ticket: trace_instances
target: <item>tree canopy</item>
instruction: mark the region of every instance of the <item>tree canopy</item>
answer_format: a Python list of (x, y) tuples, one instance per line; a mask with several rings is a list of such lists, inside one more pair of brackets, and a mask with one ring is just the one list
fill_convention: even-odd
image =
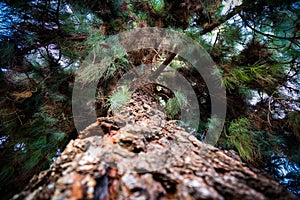
[[(234, 149), (249, 165), (265, 169), (293, 192), (299, 195), (300, 133), (299, 91), (300, 85), (299, 65), (300, 45), (300, 4), (297, 0), (279, 1), (255, 0), (234, 1), (206, 0), (180, 0), (176, 1), (164, 0), (139, 1), (133, 0), (99, 1), (37, 0), (13, 1), (5, 0), (1, 2), (0, 21), (0, 135), (0, 191), (9, 197), (23, 187), (32, 175), (49, 166), (69, 141), (78, 135), (73, 122), (71, 103), (72, 92), (76, 71), (89, 53), (98, 44), (106, 46), (104, 42), (109, 36), (140, 27), (157, 27), (171, 29), (187, 35), (201, 44), (210, 55), (217, 66), (223, 84), (226, 88), (227, 112), (225, 124), (217, 145), (219, 149)], [(117, 55), (109, 68), (103, 70), (96, 96), (96, 105), (91, 106), (97, 110), (98, 116), (104, 116), (128, 98), (122, 90), (116, 92), (116, 83), (128, 70), (142, 70), (142, 66), (148, 63), (159, 65), (164, 62), (181, 73), (193, 87), (197, 96), (201, 113), (199, 127), (193, 127), (193, 121), (184, 122), (185, 126), (194, 128), (193, 132), (201, 141), (209, 126), (214, 126), (214, 121), (210, 115), (211, 111), (210, 100), (206, 84), (193, 67), (183, 59), (162, 49), (153, 49), (145, 48)], [(180, 120), (180, 113), (176, 112), (176, 107), (188, 104), (188, 98), (183, 95), (175, 101), (171, 93), (166, 100), (166, 111), (170, 117)], [(88, 73), (86, 79), (90, 78)]]

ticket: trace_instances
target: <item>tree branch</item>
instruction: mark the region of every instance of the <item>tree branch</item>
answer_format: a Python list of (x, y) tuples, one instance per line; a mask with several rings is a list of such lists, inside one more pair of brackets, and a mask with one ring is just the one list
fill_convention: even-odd
[(250, 25), (244, 17), (244, 15), (243, 17), (240, 13), (239, 15), (244, 23), (245, 23), (246, 26), (256, 33), (263, 35), (267, 37), (275, 38), (279, 39), (290, 40), (295, 40), (300, 39), (300, 35), (299, 37), (283, 37), (270, 34), (266, 33), (264, 33), (258, 30), (251, 26)]
[(243, 4), (239, 5), (241, 6), (236, 6), (231, 12), (226, 15), (225, 15), (218, 19), (214, 22), (204, 27), (204, 29), (203, 29), (198, 33), (201, 35), (203, 35), (210, 32), (231, 18), (237, 14), (239, 14), (245, 7), (245, 5)]
[(160, 74), (167, 66), (174, 58), (177, 54), (176, 53), (172, 53), (170, 54), (169, 54), (167, 58), (164, 61), (158, 68), (155, 72), (151, 77), (150, 79), (153, 80), (155, 80)]

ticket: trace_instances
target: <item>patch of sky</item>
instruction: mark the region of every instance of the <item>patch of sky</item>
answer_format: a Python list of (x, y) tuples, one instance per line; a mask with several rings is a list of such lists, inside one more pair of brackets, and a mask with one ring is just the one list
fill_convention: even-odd
[(222, 5), (224, 6), (222, 11), (221, 14), (226, 14), (230, 12), (233, 8), (242, 4), (242, 0), (223, 0)]
[(58, 148), (56, 151), (56, 153), (54, 157), (53, 156), (52, 160), (54, 163), (60, 155), (61, 157), (61, 150)]
[(292, 4), (291, 7), (294, 9), (300, 9), (300, 2), (296, 2)]
[(248, 102), (252, 105), (256, 105), (259, 102), (263, 100), (265, 100), (269, 98), (269, 96), (265, 93), (259, 93), (258, 91), (254, 90), (250, 90), (250, 95), (251, 93), (249, 100), (248, 98)]
[[(79, 65), (79, 60), (73, 60), (62, 55), (60, 55), (60, 50), (58, 49), (56, 44), (49, 44), (47, 48), (48, 48), (48, 53), (50, 53), (52, 57), (58, 60), (59, 59), (58, 63), (65, 69), (68, 70), (72, 70), (74, 71), (78, 69)], [(30, 54), (26, 55), (26, 60), (31, 63), (34, 64), (36, 64), (41, 66), (45, 65), (45, 56), (47, 53), (47, 52), (44, 47), (40, 47), (38, 51), (32, 51)]]
[(10, 37), (13, 32), (12, 28), (12, 24), (13, 24), (18, 21), (19, 21), (18, 17), (11, 12), (11, 8), (4, 3), (2, 2), (0, 2), (0, 37), (0, 41), (6, 38)]
[[(276, 165), (275, 174), (276, 177), (279, 178), (280, 185), (281, 184), (289, 186), (291, 184), (289, 183), (295, 182), (294, 175), (291, 174), (299, 174), (300, 172), (300, 167), (297, 163), (290, 161), (287, 159), (286, 159), (284, 155), (275, 155), (275, 153), (272, 157), (272, 164)], [(293, 192), (299, 195), (300, 193), (300, 191), (296, 189), (292, 188)], [(287, 187), (288, 190), (291, 190), (291, 188)]]
[(3, 148), (5, 142), (7, 142), (9, 137), (8, 135), (3, 135), (5, 136), (1, 136), (0, 139), (0, 148)]
[(17, 143), (16, 145), (15, 143), (14, 150), (15, 151), (19, 151), (19, 150), (23, 152), (24, 153), (26, 153), (27, 152), (26, 145), (25, 143)]

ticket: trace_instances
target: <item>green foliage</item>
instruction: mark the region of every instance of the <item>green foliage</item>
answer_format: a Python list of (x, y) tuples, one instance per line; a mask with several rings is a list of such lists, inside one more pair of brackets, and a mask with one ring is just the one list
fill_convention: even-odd
[(187, 108), (188, 102), (187, 97), (182, 93), (178, 91), (175, 91), (175, 97), (173, 98), (168, 99), (165, 107), (167, 114), (173, 119), (174, 119), (179, 116), (178, 115), (180, 112), (180, 110), (185, 108), (186, 106)]
[(14, 167), (12, 166), (10, 166), (6, 165), (5, 167), (1, 168), (0, 175), (0, 183), (3, 183), (7, 181), (11, 178), (15, 171)]
[(11, 65), (13, 62), (15, 51), (15, 44), (13, 42), (7, 41), (0, 41), (0, 67), (7, 67), (7, 65)]
[(58, 93), (52, 93), (50, 95), (49, 93), (49, 97), (54, 101), (59, 102), (65, 102), (67, 100), (66, 96)]
[(30, 144), (28, 145), (30, 145), (29, 148), (33, 150), (37, 150), (44, 149), (47, 145), (47, 137), (44, 135), (41, 136), (37, 138), (38, 139), (34, 141)]
[(161, 13), (166, 11), (164, 9), (165, 5), (165, 1), (163, 0), (151, 0), (151, 4), (154, 9), (157, 13)]
[(233, 80), (232, 80), (228, 77), (224, 76), (223, 78), (222, 76), (222, 85), (226, 88), (230, 90), (233, 90), (236, 86), (236, 85)]
[[(189, 37), (195, 40), (200, 43), (203, 48), (207, 51), (210, 52), (211, 50), (212, 44), (211, 46), (211, 41), (208, 41), (206, 38), (199, 36), (199, 29), (195, 27), (188, 27), (185, 31), (184, 33)], [(215, 34), (209, 33), (208, 32), (209, 37), (211, 37)]]
[(205, 141), (207, 143), (213, 145), (218, 141), (220, 135), (219, 131), (220, 125), (221, 127), (221, 122), (219, 118), (216, 116), (211, 116), (213, 117), (209, 118), (207, 124), (206, 122), (206, 126), (207, 130), (210, 130), (210, 134), (206, 136)]
[[(221, 36), (224, 41), (225, 41), (227, 45), (231, 47), (235, 45), (236, 41), (240, 41), (242, 40), (242, 36), (241, 29), (238, 25), (234, 24), (229, 24), (223, 28), (222, 31)], [(230, 50), (233, 51), (233, 49)]]
[[(62, 113), (71, 106), (67, 95), (70, 90), (64, 90), (62, 94), (56, 90), (66, 82), (64, 71), (60, 71), (56, 76), (52, 78), (53, 82), (49, 85), (45, 83), (42, 78), (46, 72), (38, 62), (35, 62), (34, 67), (36, 69), (31, 77), (41, 84), (36, 86), (37, 88), (31, 91), (31, 95), (23, 99), (12, 98), (10, 94), (0, 97), (1, 113), (0, 118), (3, 123), (0, 129), (0, 133), (8, 134), (10, 139), (1, 147), (0, 162), (4, 164), (0, 167), (3, 177), (6, 181), (0, 183), (0, 188), (7, 187), (2, 184), (8, 185), (15, 184), (15, 182), (26, 182), (32, 175), (40, 170), (48, 168), (53, 161), (52, 159), (56, 152), (57, 148), (64, 148), (69, 138), (70, 130), (72, 130), (70, 115)], [(30, 87), (30, 81), (26, 81), (27, 76), (21, 76), (13, 81), (16, 85), (21, 84), (21, 89)], [(15, 178), (17, 173), (25, 174), (23, 177)], [(7, 166), (10, 166), (18, 170), (13, 171)]]
[[(73, 10), (70, 14), (70, 12), (62, 13), (61, 15), (62, 23), (61, 30), (67, 33), (72, 35), (75, 40), (75, 44), (73, 40), (64, 40), (62, 43), (63, 46), (62, 53), (66, 56), (73, 59), (78, 59), (78, 57), (82, 59), (85, 57), (94, 46), (94, 45), (99, 43), (104, 40), (104, 36), (100, 34), (99, 30), (95, 29), (95, 27), (101, 25), (101, 20), (91, 13), (90, 10), (81, 8), (80, 10), (76, 9), (77, 7), (68, 8)], [(85, 42), (76, 42), (76, 37), (80, 38), (81, 37), (86, 37)]]
[(41, 158), (42, 158), (44, 154), (41, 149), (37, 149), (39, 150), (36, 150), (32, 152), (31, 153), (30, 157), (25, 164), (23, 168), (24, 172), (25, 172), (32, 169), (32, 168), (37, 167), (39, 168), (41, 166), (38, 166), (39, 163)]
[(239, 119), (234, 121), (229, 124), (228, 131), (227, 139), (228, 144), (236, 149), (241, 157), (246, 160), (250, 161), (254, 161), (259, 158), (259, 154), (258, 154), (256, 145), (257, 143), (255, 136), (259, 133), (253, 129), (251, 122), (246, 118), (241, 118)]
[(292, 112), (290, 112), (287, 117), (287, 124), (289, 128), (290, 128), (297, 139), (299, 142), (300, 140), (300, 113), (296, 111)]
[(84, 43), (84, 46), (88, 46), (90, 48), (89, 50), (95, 49), (95, 50), (99, 52), (101, 49), (100, 43), (104, 41), (105, 37), (101, 35), (99, 31), (94, 29), (95, 28), (90, 27), (89, 26), (90, 30), (88, 30), (87, 35), (88, 36)]
[(244, 95), (247, 99), (251, 99), (253, 96), (254, 91), (243, 85), (240, 85), (239, 88), (239, 94)]
[(282, 70), (283, 71), (285, 70), (285, 66), (281, 64), (274, 64), (270, 66), (263, 64), (264, 65), (244, 66), (238, 66), (234, 67), (230, 70), (230, 74), (226, 75), (223, 75), (222, 82), (224, 86), (228, 89), (232, 90), (242, 85), (245, 87), (256, 89), (258, 85), (259, 87), (260, 85), (260, 90), (263, 90), (269, 93), (272, 93), (277, 86), (279, 86), (278, 81), (279, 80), (283, 78)]
[(185, 64), (183, 61), (179, 60), (173, 60), (170, 64), (171, 67), (176, 70), (184, 66)]
[(188, 102), (187, 97), (181, 92), (177, 91), (173, 92), (175, 93), (175, 96), (178, 101), (179, 104), (181, 108), (186, 108), (184, 107), (188, 106)]
[(175, 119), (179, 112), (181, 108), (180, 109), (180, 105), (179, 102), (178, 102), (176, 97), (168, 99), (167, 103), (166, 104), (166, 110), (168, 115), (171, 116), (172, 119)]
[(91, 13), (90, 10), (82, 8), (78, 8), (77, 6), (72, 7), (68, 6), (69, 11), (65, 12), (61, 14), (62, 24), (61, 30), (66, 32), (71, 33), (74, 35), (78, 34), (85, 34), (91, 31), (93, 25), (95, 26), (100, 25), (101, 21), (101, 20)]
[[(26, 180), (19, 180), (18, 173), (23, 172), (29, 176), (33, 175), (37, 170), (48, 166), (58, 147), (62, 149), (69, 139), (73, 128), (70, 108), (72, 83), (76, 69), (80, 66), (82, 70), (78, 78), (83, 83), (100, 82), (105, 97), (111, 90), (110, 80), (116, 80), (126, 72), (132, 64), (140, 62), (134, 58), (128, 58), (126, 52), (114, 37), (107, 43), (103, 43), (109, 34), (115, 34), (133, 27), (160, 26), (173, 29), (190, 37), (200, 43), (212, 56), (215, 62), (223, 71), (223, 83), (227, 89), (229, 99), (237, 101), (228, 105), (228, 111), (227, 126), (225, 130), (228, 134), (223, 140), (222, 146), (236, 149), (245, 160), (258, 163), (261, 158), (269, 158), (276, 153), (281, 153), (288, 159), (293, 159), (300, 164), (299, 137), (299, 112), (294, 108), (299, 108), (298, 97), (291, 100), (290, 96), (280, 93), (290, 93), (294, 96), (299, 93), (299, 30), (299, 8), (297, 0), (287, 1), (244, 0), (239, 16), (227, 16), (232, 10), (222, 13), (222, 1), (167, 1), (163, 0), (139, 1), (60, 1), (60, 8), (56, 2), (40, 1), (25, 1), (6, 1), (6, 4), (1, 4), (3, 10), (0, 14), (5, 20), (0, 24), (4, 31), (0, 32), (0, 74), (1, 87), (0, 108), (1, 125), (0, 130), (1, 135), (9, 135), (9, 140), (2, 145), (0, 160), (1, 166), (0, 179), (8, 182), (1, 183), (0, 188), (15, 186), (15, 183), (26, 182)], [(247, 121), (247, 114), (238, 106), (251, 97), (251, 90), (268, 94), (271, 101), (265, 100), (244, 109), (257, 115), (258, 121)], [(176, 92), (176, 97), (168, 100), (165, 107), (170, 117), (175, 118), (188, 103), (187, 97)], [(112, 111), (116, 111), (128, 102), (130, 95), (124, 87), (107, 97)], [(212, 117), (207, 123), (200, 121), (201, 134), (197, 137), (202, 139), (202, 132), (218, 126), (218, 119)], [(25, 99), (11, 98), (14, 91), (18, 93), (31, 90), (32, 96)], [(174, 60), (170, 65), (175, 69), (187, 66), (183, 61)], [(275, 119), (272, 115), (275, 110), (287, 114), (281, 119)], [(201, 112), (210, 113), (210, 107), (203, 106)], [(197, 89), (202, 92), (204, 87), (197, 83)], [(198, 122), (184, 122), (194, 127)], [(11, 181), (13, 176), (16, 177), (15, 182)], [(183, 38), (171, 38), (175, 41)], [(261, 125), (253, 127), (252, 123)], [(54, 7), (60, 13), (54, 12)], [(192, 54), (194, 49), (189, 49)], [(295, 174), (289, 174), (297, 178)]]
[(110, 106), (110, 110), (113, 112), (115, 112), (119, 110), (120, 108), (128, 103), (130, 99), (130, 95), (131, 95), (129, 91), (128, 92), (128, 87), (124, 86), (123, 86), (118, 90), (116, 91), (108, 97), (108, 105)]
[(103, 47), (103, 42), (96, 40), (91, 39), (90, 43), (92, 44), (91, 49), (88, 55), (82, 63), (81, 71), (77, 79), (84, 84), (88, 84), (94, 81), (98, 81), (100, 79), (106, 80), (112, 77), (117, 69), (128, 68), (128, 61), (126, 58), (127, 53), (123, 47), (118, 42), (118, 37), (112, 37), (106, 41), (110, 48)]
[(66, 135), (67, 136), (64, 132), (54, 132), (52, 133), (51, 134), (49, 139), (52, 143), (55, 142), (53, 143), (61, 142), (66, 139)]

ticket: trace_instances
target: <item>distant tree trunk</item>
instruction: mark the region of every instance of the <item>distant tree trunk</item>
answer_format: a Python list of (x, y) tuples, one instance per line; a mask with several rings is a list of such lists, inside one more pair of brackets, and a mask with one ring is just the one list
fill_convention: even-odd
[(61, 155), (50, 168), (33, 177), (24, 191), (12, 198), (15, 199), (95, 199), (99, 200), (118, 199), (249, 199), (297, 199), (297, 197), (290, 193), (275, 181), (263, 175), (258, 171), (252, 170), (245, 165), (236, 154), (230, 151), (222, 151), (214, 147), (201, 142), (177, 125), (177, 121), (167, 121), (164, 113), (159, 109), (159, 105), (152, 96), (142, 90), (132, 93), (132, 98), (129, 104), (111, 117), (99, 118), (97, 122), (91, 125), (81, 132), (79, 138), (71, 141)]

